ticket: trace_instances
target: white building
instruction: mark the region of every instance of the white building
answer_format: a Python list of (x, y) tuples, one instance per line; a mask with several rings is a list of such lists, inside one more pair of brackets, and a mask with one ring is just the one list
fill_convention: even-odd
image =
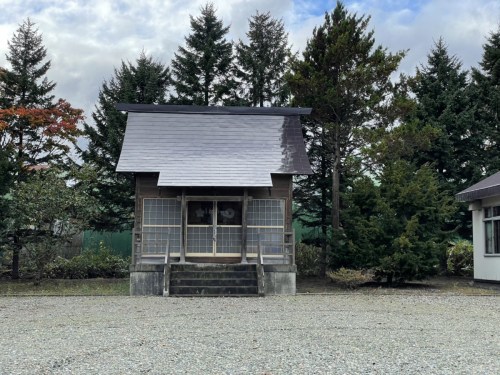
[(470, 202), (469, 208), (472, 212), (473, 235), (474, 257), (474, 280), (481, 281), (500, 282), (500, 172), (497, 173), (464, 190), (456, 195), (457, 200), (466, 202)]

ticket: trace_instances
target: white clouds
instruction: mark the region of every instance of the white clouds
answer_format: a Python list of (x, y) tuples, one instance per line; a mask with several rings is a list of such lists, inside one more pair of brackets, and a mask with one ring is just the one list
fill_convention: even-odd
[[(6, 65), (7, 43), (23, 19), (30, 17), (37, 25), (43, 34), (52, 68), (48, 77), (57, 83), (55, 96), (67, 98), (75, 107), (83, 108), (89, 118), (103, 80), (112, 78), (113, 68), (119, 66), (121, 60), (134, 61), (143, 50), (168, 65), (178, 46), (184, 43), (184, 36), (189, 33), (189, 14), (196, 16), (206, 0), (0, 0), (0, 66)], [(500, 3), (496, 0), (463, 0), (459, 1), (437, 0), (360, 0), (346, 2), (347, 9), (372, 16), (371, 26), (375, 31), (376, 42), (394, 51), (411, 48), (410, 52), (402, 65), (402, 70), (412, 74), (416, 65), (424, 62), (434, 40), (442, 36), (449, 46), (450, 52), (456, 54), (464, 63), (464, 67), (476, 66), (481, 57), (482, 46), (488, 33), (496, 28), (500, 19)], [(313, 28), (322, 23), (324, 11), (331, 11), (335, 4), (335, 0), (215, 0), (219, 15), (226, 25), (231, 25), (229, 40), (244, 39), (247, 28), (247, 19), (257, 11), (264, 12), (270, 11), (275, 17), (283, 18), (295, 49), (303, 50)]]
[[(465, 69), (476, 66), (481, 59), (482, 45), (489, 33), (498, 27), (500, 19), (500, 3), (496, 0), (462, 0), (458, 1), (440, 0), (423, 1), (418, 8), (388, 6), (378, 7), (376, 1), (357, 2), (356, 7), (358, 12), (372, 15), (371, 27), (374, 28), (376, 41), (392, 51), (411, 49), (403, 62), (400, 69), (406, 73), (413, 74), (417, 65), (426, 63), (426, 57), (435, 42), (442, 36), (448, 46), (450, 54), (455, 54), (463, 63)], [(408, 1), (407, 5), (411, 5)]]

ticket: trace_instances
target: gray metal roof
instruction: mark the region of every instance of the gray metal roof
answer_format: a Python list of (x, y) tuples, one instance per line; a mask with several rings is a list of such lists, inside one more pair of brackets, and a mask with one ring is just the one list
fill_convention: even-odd
[(185, 105), (164, 105), (138, 104), (118, 103), (115, 107), (119, 110), (129, 112), (146, 112), (151, 113), (155, 112), (166, 113), (186, 113), (215, 114), (242, 115), (246, 114), (251, 115), (279, 115), (283, 116), (304, 115), (309, 115), (311, 112), (311, 108), (285, 107), (252, 107), (230, 106), (207, 106)]
[(477, 199), (481, 199), (497, 195), (500, 195), (500, 172), (498, 172), (493, 175), (486, 178), (464, 190), (456, 194), (456, 199), (460, 201), (472, 201)]
[(299, 116), (291, 116), (260, 114), (237, 114), (162, 112), (140, 112), (130, 111), (128, 115), (127, 126), (121, 153), (116, 171), (121, 172), (159, 172), (158, 186), (220, 186), (235, 187), (272, 186), (271, 173), (292, 174), (308, 174), (312, 173), (305, 149)]

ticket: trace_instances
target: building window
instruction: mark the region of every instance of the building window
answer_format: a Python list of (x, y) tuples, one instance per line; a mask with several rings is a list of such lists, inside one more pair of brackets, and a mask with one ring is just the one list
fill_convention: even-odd
[(277, 246), (266, 246), (262, 250), (264, 254), (281, 253), (281, 244), (283, 241), (283, 234), (285, 227), (285, 201), (280, 199), (254, 199), (248, 202), (247, 248), (247, 254), (253, 255), (257, 253), (259, 235), (261, 240), (267, 243), (273, 243)]
[(154, 198), (145, 198), (143, 201), (143, 218), (142, 249), (144, 254), (165, 254), (168, 239), (170, 250), (171, 254), (180, 252), (181, 234), (181, 203), (175, 198), (170, 199)]
[(485, 239), (485, 254), (500, 254), (500, 206), (490, 207), (484, 208)]
[(187, 205), (187, 256), (194, 256), (201, 255), (205, 256), (220, 255), (239, 255), (241, 251), (242, 225), (242, 203), (238, 201), (189, 201)]

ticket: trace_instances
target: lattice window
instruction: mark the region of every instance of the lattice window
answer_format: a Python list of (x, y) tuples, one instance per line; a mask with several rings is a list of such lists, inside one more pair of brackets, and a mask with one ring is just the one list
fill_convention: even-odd
[(213, 249), (213, 226), (188, 226), (187, 231), (187, 243), (188, 253), (204, 254), (208, 253), (212, 253)]
[(235, 226), (228, 226), (224, 227), (217, 227), (217, 253), (226, 254), (237, 253), (241, 253), (241, 244), (242, 228)]
[(258, 245), (258, 234), (260, 231), (261, 241), (272, 242), (276, 244), (275, 246), (269, 245), (262, 249), (264, 254), (277, 254), (281, 252), (281, 244), (283, 241), (283, 234), (285, 226), (285, 201), (277, 199), (254, 199), (248, 202), (247, 249), (248, 254), (256, 254)]
[(168, 239), (170, 242), (170, 253), (179, 253), (181, 242), (181, 204), (176, 198), (144, 198), (143, 203), (143, 226), (142, 245), (143, 253), (148, 254), (165, 254)]

